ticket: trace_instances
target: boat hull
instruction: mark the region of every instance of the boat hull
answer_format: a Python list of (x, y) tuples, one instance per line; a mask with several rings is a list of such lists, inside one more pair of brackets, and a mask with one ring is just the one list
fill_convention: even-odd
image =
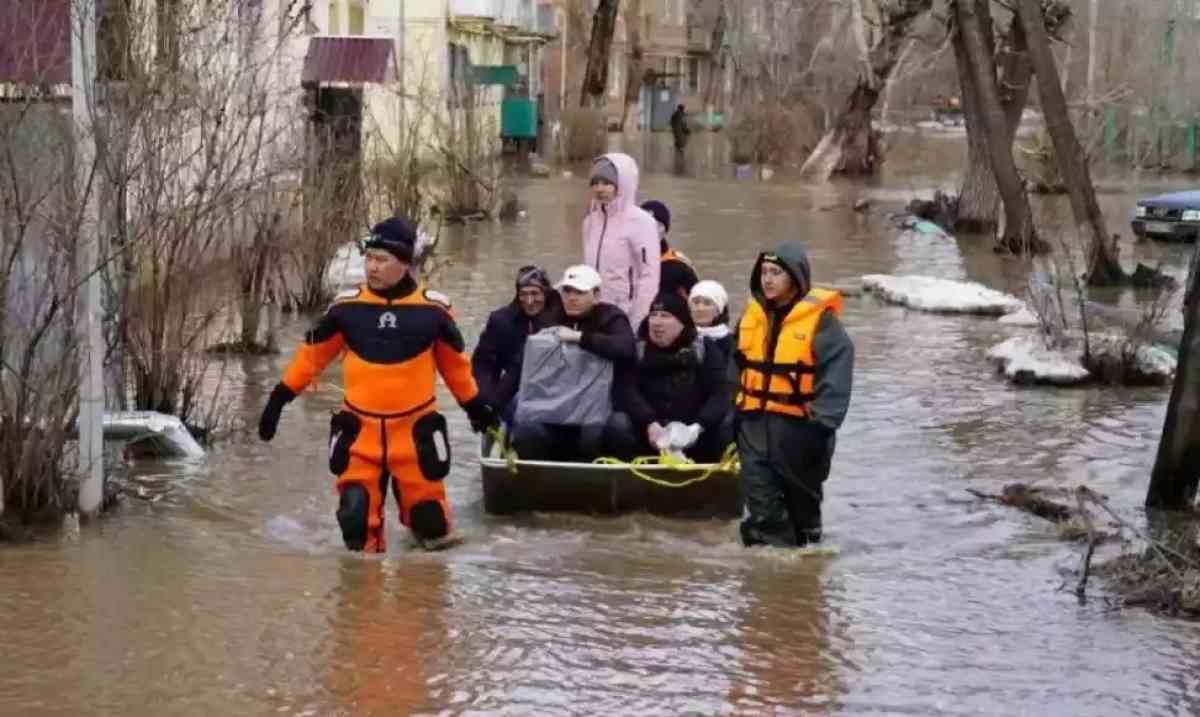
[(729, 471), (715, 471), (702, 480), (679, 487), (668, 487), (655, 482), (662, 481), (677, 485), (702, 477), (713, 466), (698, 466), (684, 470), (652, 466), (638, 467), (639, 477), (630, 466), (532, 461), (517, 461), (511, 468), (503, 459), (481, 459), (481, 468), (485, 511), (490, 514), (505, 515), (528, 512), (564, 512), (603, 515), (643, 512), (667, 517), (697, 519), (736, 519), (742, 516), (744, 501), (738, 473)]

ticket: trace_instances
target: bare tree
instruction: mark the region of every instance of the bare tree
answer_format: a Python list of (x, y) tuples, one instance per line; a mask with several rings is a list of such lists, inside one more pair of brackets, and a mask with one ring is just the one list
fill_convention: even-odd
[[(992, 137), (981, 115), (979, 93), (973, 74), (964, 33), (952, 28), (952, 38), (959, 78), (968, 143), (967, 166), (957, 205), (956, 230), (977, 233), (994, 232), (1001, 200), (994, 169), (990, 158)], [(986, 51), (997, 57), (994, 66), (999, 73), (997, 85), (1005, 118), (1004, 133), (996, 143), (1009, 147), (1007, 152), (1011, 155), (1015, 135), (1028, 99), (1032, 71), (1028, 58), (1025, 35), (1018, 17), (1014, 13), (997, 51), (993, 37), (993, 20), (988, 3), (976, 3), (977, 15)]]
[(620, 130), (624, 132), (630, 107), (638, 103), (642, 88), (645, 82), (643, 65), (644, 57), (644, 43), (649, 42), (651, 38), (644, 38), (641, 33), (642, 21), (642, 0), (628, 0), (624, 14), (628, 52), (626, 63), (626, 85), (620, 125)]
[(70, 152), (72, 129), (48, 101), (34, 96), (0, 105), (0, 371), (0, 476), (4, 516), (23, 522), (53, 520), (76, 504), (69, 494), (72, 479), (67, 450), (78, 400), (78, 349), (74, 325), (78, 276), (72, 269), (78, 235), (77, 199), (92, 188), (74, 186)]
[(715, 111), (717, 95), (726, 75), (728, 54), (725, 50), (725, 37), (728, 21), (727, 0), (716, 0), (716, 11), (710, 41), (710, 52), (715, 61), (711, 65), (704, 96), (705, 111), (710, 114)]
[(580, 97), (580, 107), (587, 107), (591, 97), (591, 105), (598, 108), (603, 106), (608, 83), (608, 73), (611, 50), (619, 8), (619, 0), (599, 0), (593, 15), (590, 43), (588, 47), (586, 69)]
[(969, 103), (964, 103), (964, 110), (973, 114), (971, 121), (977, 126), (976, 139), (985, 142), (987, 154), (1004, 207), (1005, 223), (1000, 245), (1019, 254), (1036, 245), (1035, 233), (1030, 205), (1012, 155), (1012, 143), (1009, 137), (1008, 120), (1001, 97), (990, 39), (991, 31), (989, 0), (954, 0), (952, 9), (961, 52), (960, 60), (965, 60), (974, 89)]
[[(810, 173), (825, 178), (835, 173), (851, 175), (869, 175), (874, 173), (882, 158), (879, 134), (872, 126), (871, 113), (888, 82), (917, 20), (927, 14), (933, 6), (933, 0), (897, 0), (877, 3), (879, 33), (867, 50), (865, 37), (860, 41), (864, 48), (861, 74), (833, 124), (801, 169), (801, 173)], [(861, 12), (856, 12), (854, 27), (860, 38), (864, 33)], [(859, 6), (856, 0), (853, 6), (857, 10)]]
[(1200, 285), (1200, 271), (1196, 270), (1200, 254), (1194, 252), (1190, 268), (1184, 304), (1184, 332), (1179, 351), (1179, 361), (1169, 402), (1163, 431), (1146, 498), (1146, 507), (1174, 510), (1190, 509), (1195, 499), (1197, 484), (1200, 479), (1200, 441)]
[(1127, 277), (1117, 258), (1116, 237), (1108, 233), (1104, 217), (1096, 200), (1087, 156), (1078, 142), (1049, 41), (1045, 16), (1041, 0), (1020, 0), (1017, 7), (1027, 35), (1031, 62), (1037, 78), (1039, 97), (1062, 177), (1066, 185), (1078, 234), (1089, 242), (1087, 276), (1091, 285), (1110, 285), (1125, 281)]

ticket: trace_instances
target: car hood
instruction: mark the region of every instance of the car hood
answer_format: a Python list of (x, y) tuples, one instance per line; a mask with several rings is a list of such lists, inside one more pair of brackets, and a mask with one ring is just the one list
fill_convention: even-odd
[(1163, 194), (1138, 200), (1138, 204), (1143, 206), (1164, 207), (1174, 209), (1200, 209), (1200, 190), (1186, 191)]

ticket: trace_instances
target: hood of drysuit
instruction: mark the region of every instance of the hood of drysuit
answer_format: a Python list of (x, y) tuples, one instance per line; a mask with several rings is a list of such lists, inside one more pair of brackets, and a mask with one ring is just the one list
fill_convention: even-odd
[[(595, 160), (606, 159), (612, 163), (617, 171), (617, 193), (608, 210), (610, 216), (622, 215), (631, 207), (635, 207), (639, 183), (639, 171), (635, 160), (629, 155), (622, 153), (606, 153)], [(599, 202), (593, 199), (590, 204), (590, 212), (601, 212), (601, 206)]]
[(755, 263), (751, 273), (750, 288), (752, 296), (765, 307), (769, 305), (762, 289), (761, 278), (761, 268), (764, 261), (769, 257), (775, 257), (772, 261), (784, 267), (788, 272), (798, 287), (797, 297), (804, 297), (811, 290), (811, 271), (807, 254), (801, 243), (793, 240), (789, 240), (777, 245), (773, 250), (761, 253)]

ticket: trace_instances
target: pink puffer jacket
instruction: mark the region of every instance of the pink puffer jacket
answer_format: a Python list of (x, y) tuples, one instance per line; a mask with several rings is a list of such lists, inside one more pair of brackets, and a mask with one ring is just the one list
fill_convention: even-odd
[(622, 153), (610, 153), (603, 156), (616, 167), (618, 175), (618, 190), (615, 198), (607, 208), (593, 200), (582, 227), (584, 261), (596, 268), (602, 278), (600, 300), (619, 306), (628, 316), (634, 331), (648, 314), (650, 306), (658, 290), (660, 277), (660, 248), (656, 220), (637, 205), (638, 167), (632, 157)]

